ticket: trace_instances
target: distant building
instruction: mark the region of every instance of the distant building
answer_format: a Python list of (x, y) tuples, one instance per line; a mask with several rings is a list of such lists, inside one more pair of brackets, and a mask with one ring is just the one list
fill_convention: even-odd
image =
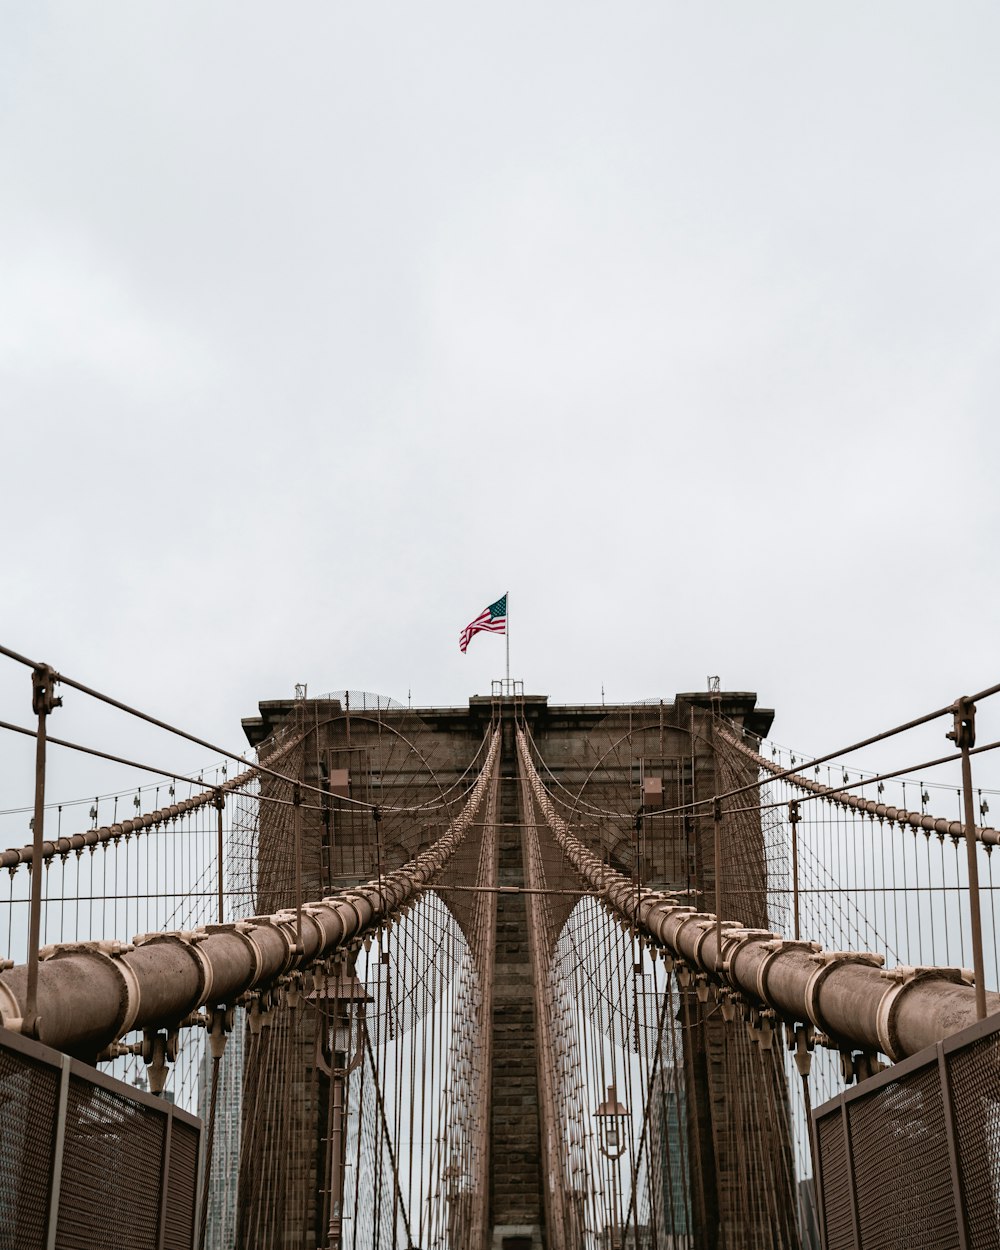
[[(687, 1245), (691, 1229), (689, 1205), (690, 1199), (690, 1178), (686, 1128), (686, 1101), (682, 1075), (672, 1064), (663, 1067), (657, 1072), (652, 1093), (650, 1113), (650, 1138), (651, 1160), (658, 1160), (659, 1167), (650, 1187), (654, 1210), (652, 1214), (654, 1227), (658, 1230), (670, 1230), (679, 1245)], [(664, 1245), (675, 1244), (669, 1240), (662, 1240)]]
[[(234, 1025), (220, 1063), (210, 1177), (204, 1200), (207, 1206), (205, 1250), (234, 1250), (236, 1242), (237, 1188), (240, 1152), (245, 1021), (243, 1009), (237, 1008)], [(206, 1043), (199, 1079), (198, 1113), (207, 1128), (210, 1114), (212, 1078), (212, 1060), (209, 1047)]]

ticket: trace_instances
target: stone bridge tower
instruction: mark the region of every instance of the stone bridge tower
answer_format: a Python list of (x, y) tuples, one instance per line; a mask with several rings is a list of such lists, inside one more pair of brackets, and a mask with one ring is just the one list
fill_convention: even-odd
[[(581, 795), (580, 835), (613, 866), (652, 887), (686, 892), (714, 910), (715, 868), (710, 812), (703, 820), (677, 814), (644, 818), (639, 839), (623, 822), (595, 817), (593, 811), (626, 812), (676, 807), (717, 790), (711, 718), (719, 713), (739, 728), (763, 737), (773, 718), (750, 693), (695, 693), (645, 704), (554, 706), (544, 696), (472, 697), (467, 707), (411, 709), (353, 691), (335, 697), (261, 702), (258, 715), (242, 722), (250, 745), (269, 752), (295, 740), (301, 779), (330, 793), (325, 812), (304, 811), (301, 816), (301, 890), (303, 899), (318, 898), (399, 866), (435, 839), (441, 828), (432, 818), (392, 816), (388, 809), (419, 804), (460, 784), (492, 721), (499, 720), (503, 731), (497, 823), (498, 885), (525, 886), (522, 798), (514, 733), (515, 714), (523, 719), (554, 778), (567, 793)], [(495, 1248), (533, 1250), (546, 1245), (546, 1198), (540, 1149), (539, 1094), (532, 981), (524, 895), (498, 894), (494, 989), (489, 1218)], [(686, 1123), (696, 1244), (715, 1247), (738, 1160), (713, 1151), (713, 1117), (723, 1114), (717, 1053), (722, 1045), (719, 1025), (711, 1021), (686, 1033)], [(289, 840), (261, 829), (258, 911), (270, 911), (293, 903)], [(307, 1147), (283, 1160), (285, 1189), (306, 1225), (323, 1205), (316, 1178), (323, 1173), (317, 1149)], [(298, 1113), (306, 1143), (320, 1140), (308, 1121), (316, 1116), (302, 1093)], [(374, 821), (370, 808), (351, 805), (350, 798), (386, 807), (385, 816)], [(760, 925), (766, 917), (746, 914), (745, 900), (735, 913), (747, 924)], [(765, 858), (760, 850), (759, 899), (766, 902)], [(270, 1089), (270, 1097), (296, 1100), (295, 1090)], [(309, 1245), (292, 1231), (284, 1245)]]

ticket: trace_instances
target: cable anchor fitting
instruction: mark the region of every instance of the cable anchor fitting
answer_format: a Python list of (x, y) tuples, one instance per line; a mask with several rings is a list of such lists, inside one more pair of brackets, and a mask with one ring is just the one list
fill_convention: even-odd
[(49, 665), (40, 665), (32, 670), (32, 704), (33, 712), (39, 716), (47, 715), (57, 707), (62, 706), (62, 698), (54, 695), (54, 687), (59, 681), (58, 675)]
[(952, 730), (946, 734), (947, 739), (953, 741), (959, 750), (971, 750), (975, 744), (975, 721), (976, 705), (967, 697), (960, 697), (951, 709), (954, 718)]
[(165, 1086), (168, 1073), (168, 1064), (176, 1060), (178, 1052), (178, 1030), (175, 1028), (168, 1031), (157, 1031), (153, 1029), (143, 1029), (143, 1040), (141, 1046), (141, 1057), (147, 1066), (150, 1092), (156, 1095), (161, 1094)]

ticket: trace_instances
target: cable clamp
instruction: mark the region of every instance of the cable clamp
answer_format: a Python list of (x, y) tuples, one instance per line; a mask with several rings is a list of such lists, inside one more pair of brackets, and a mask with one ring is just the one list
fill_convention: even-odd
[(721, 969), (722, 975), (732, 981), (734, 977), (733, 972), (733, 963), (740, 951), (747, 945), (761, 943), (772, 942), (781, 936), (771, 931), (737, 926), (726, 931), (723, 944)]
[(673, 945), (680, 951), (681, 934), (688, 925), (694, 924), (700, 929), (699, 921), (714, 926), (716, 917), (711, 913), (697, 911), (691, 908), (685, 908), (682, 910), (686, 913), (675, 931)]
[(872, 952), (840, 951), (830, 951), (821, 949), (812, 955), (812, 962), (823, 965), (829, 965), (843, 963), (854, 963), (877, 967), (881, 968), (884, 963), (884, 955)]
[(2, 981), (0, 981), (0, 1026), (15, 1032), (21, 1032), (23, 1023), (22, 1008), (15, 997), (12, 990)]
[[(247, 924), (246, 932), (251, 933), (257, 929), (264, 928), (277, 934), (285, 948), (276, 975), (280, 975), (290, 968), (295, 960), (297, 952), (295, 937), (296, 921), (296, 909), (284, 909), (274, 915), (254, 917)], [(302, 914), (305, 918), (305, 908)]]
[(819, 952), (822, 948), (820, 944), (812, 941), (780, 938), (770, 941), (765, 941), (763, 944), (768, 953), (757, 969), (756, 987), (758, 996), (764, 1001), (770, 1002), (768, 979), (774, 961), (782, 954), (799, 951), (809, 955)]
[(96, 959), (113, 969), (121, 987), (119, 1009), (115, 1019), (113, 1036), (117, 1038), (129, 1032), (138, 1015), (141, 995), (140, 986), (135, 971), (121, 958), (135, 949), (134, 944), (104, 940), (98, 941), (70, 943), (46, 946), (39, 953), (39, 959), (48, 961), (77, 956), (85, 956)]
[[(694, 957), (698, 963), (704, 967), (703, 948), (705, 941), (711, 936), (715, 935), (717, 928), (722, 930), (722, 949), (725, 949), (726, 935), (737, 929), (743, 930), (743, 926), (739, 921), (729, 920), (718, 923), (714, 920), (702, 922), (701, 932), (695, 943)], [(721, 959), (717, 959), (716, 975), (721, 964)]]
[(938, 979), (972, 986), (974, 983), (974, 973), (972, 969), (955, 966), (945, 967), (933, 965), (921, 966), (898, 965), (890, 969), (884, 969), (881, 973), (881, 978), (907, 984), (919, 979)]
[(135, 940), (138, 945), (151, 945), (161, 943), (173, 943), (181, 945), (189, 954), (198, 969), (199, 983), (196, 1007), (202, 1006), (211, 996), (214, 980), (214, 968), (206, 953), (201, 950), (201, 945), (209, 936), (209, 932), (202, 930), (143, 935)]
[(898, 1045), (897, 1018), (903, 996), (917, 983), (934, 980), (970, 986), (975, 983), (973, 972), (967, 968), (899, 965), (881, 972), (882, 978), (892, 983), (880, 999), (876, 1013), (876, 1028), (880, 1050), (896, 1063), (904, 1057)]
[(839, 967), (849, 964), (881, 968), (884, 963), (884, 955), (869, 952), (833, 951), (819, 950), (809, 956), (810, 961), (817, 966), (806, 985), (804, 994), (806, 1011), (810, 1021), (816, 1030), (826, 1033), (830, 1031), (819, 1009), (819, 992), (826, 979)]
[[(343, 891), (343, 892), (331, 900), (337, 908), (347, 906), (353, 914), (354, 922), (352, 926), (343, 923), (343, 936), (345, 941), (358, 935), (364, 926), (360, 910), (355, 900), (356, 897), (364, 898), (360, 891)], [(370, 901), (365, 898), (366, 903), (370, 906)]]
[(793, 1053), (794, 1062), (800, 1077), (806, 1077), (810, 1074), (812, 1055), (816, 1042), (816, 1036), (812, 1024), (800, 1024), (790, 1025), (786, 1024), (786, 1045), (788, 1050)]
[(39, 951), (39, 959), (44, 961), (66, 954), (98, 954), (113, 958), (117, 958), (134, 950), (136, 944), (114, 940), (96, 940), (67, 943), (52, 944), (42, 947)]
[(205, 926), (196, 930), (181, 930), (166, 932), (157, 931), (137, 935), (132, 939), (136, 947), (148, 944), (165, 938), (180, 941), (191, 945), (195, 945), (206, 940), (212, 930), (221, 930), (228, 931), (245, 922), (236, 922), (236, 924), (220, 926)]

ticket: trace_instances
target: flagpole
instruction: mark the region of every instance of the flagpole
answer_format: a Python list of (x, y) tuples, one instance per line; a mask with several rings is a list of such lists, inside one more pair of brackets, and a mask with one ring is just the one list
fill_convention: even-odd
[(505, 625), (506, 645), (506, 676), (508, 684), (508, 695), (510, 692), (509, 688), (510, 674), (509, 649), (510, 628), (509, 623), (510, 619), (509, 606), (509, 592), (506, 597), (506, 621)]

